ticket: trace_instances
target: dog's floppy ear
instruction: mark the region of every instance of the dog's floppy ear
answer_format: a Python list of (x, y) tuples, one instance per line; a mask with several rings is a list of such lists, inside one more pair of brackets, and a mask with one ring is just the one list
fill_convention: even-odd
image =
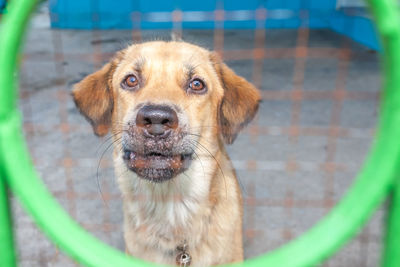
[(255, 115), (258, 109), (259, 103), (261, 99), (259, 91), (249, 82), (245, 79), (239, 76), (225, 64), (224, 64), (216, 53), (210, 53), (210, 59), (213, 64), (222, 86), (224, 90), (224, 95), (220, 104), (219, 113), (219, 117), (220, 129), (225, 142), (229, 144), (233, 143), (239, 131), (251, 121)]
[(119, 61), (118, 57), (116, 57), (99, 70), (87, 76), (80, 82), (75, 85), (72, 94), (75, 103), (81, 113), (92, 125), (94, 132), (97, 136), (103, 136), (108, 133), (111, 123), (111, 119), (113, 107), (112, 77), (117, 65)]

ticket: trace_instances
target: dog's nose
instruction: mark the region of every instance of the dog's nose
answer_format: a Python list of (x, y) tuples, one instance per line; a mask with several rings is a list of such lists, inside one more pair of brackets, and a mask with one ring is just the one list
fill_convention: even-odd
[(153, 137), (164, 137), (168, 136), (172, 129), (177, 128), (178, 124), (178, 118), (176, 113), (171, 107), (162, 105), (146, 105), (138, 110), (136, 121), (136, 125), (143, 128), (145, 133)]

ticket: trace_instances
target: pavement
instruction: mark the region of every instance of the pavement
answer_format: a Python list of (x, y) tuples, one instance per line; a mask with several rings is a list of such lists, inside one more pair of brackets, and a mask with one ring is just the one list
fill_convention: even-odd
[[(380, 84), (379, 55), (330, 30), (278, 29), (265, 31), (243, 30), (185, 30), (181, 32), (183, 39), (222, 52), (226, 63), (238, 73), (254, 83), (262, 90), (263, 100), (257, 117), (240, 135), (236, 141), (228, 150), (237, 171), (244, 196), (245, 207), (244, 222), (244, 245), (246, 258), (254, 257), (275, 249), (304, 233), (330, 211), (352, 184), (367, 154), (375, 132)], [(20, 85), (20, 107), (24, 117), (24, 133), (36, 168), (49, 190), (64, 209), (87, 230), (102, 241), (123, 251), (121, 198), (116, 184), (111, 161), (110, 138), (98, 138), (94, 136), (89, 125), (77, 111), (70, 96), (72, 85), (107, 62), (114, 52), (137, 40), (170, 40), (170, 31), (141, 31), (119, 30), (87, 31), (50, 29), (46, 8), (41, 8), (34, 16), (27, 34), (19, 75)], [(78, 266), (37, 229), (16, 199), (11, 197), (20, 266)], [(383, 205), (354, 239), (322, 266), (379, 266), (384, 210)]]

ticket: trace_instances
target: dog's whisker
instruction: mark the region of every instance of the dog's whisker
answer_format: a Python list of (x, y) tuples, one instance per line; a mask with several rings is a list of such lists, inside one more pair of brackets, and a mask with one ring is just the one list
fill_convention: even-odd
[(190, 107), (190, 103), (186, 104), (188, 105), (184, 105), (182, 110), (185, 111), (187, 111), (187, 108)]
[(104, 145), (108, 142), (114, 138), (114, 136), (112, 135), (107, 137), (105, 137), (107, 138), (103, 140), (101, 144), (100, 144), (96, 150), (96, 155), (102, 147)]
[(104, 204), (105, 204), (106, 207), (108, 207), (108, 203), (106, 203), (101, 187), (99, 179), (99, 173), (100, 165), (105, 154), (108, 150), (111, 147), (115, 144), (120, 141), (121, 137), (120, 139), (113, 140), (106, 148), (103, 152), (99, 160), (97, 165), (96, 176), (96, 180), (98, 189)]
[[(240, 177), (237, 176), (237, 179), (242, 190), (246, 195), (247, 193), (247, 191), (242, 182), (240, 178)], [(199, 134), (189, 133), (186, 134), (191, 135), (198, 137), (203, 137)], [(213, 145), (212, 143), (206, 140), (203, 141), (205, 141), (211, 145)], [(197, 141), (192, 139), (191, 139), (191, 141)], [(208, 155), (211, 153), (207, 153)]]
[(219, 126), (217, 125), (205, 125), (201, 126), (189, 127), (188, 130), (199, 129), (203, 129), (208, 128), (206, 129), (211, 128), (219, 128)]
[(196, 140), (191, 139), (191, 141), (197, 142), (195, 143), (201, 147), (198, 148), (201, 148), (207, 152), (216, 163), (218, 168), (220, 171), (223, 177), (225, 189), (226, 197), (227, 199), (227, 191), (226, 178), (222, 168), (220, 164), (213, 154), (200, 142)]
[[(198, 159), (203, 171), (203, 178), (205, 179), (206, 176), (204, 167), (203, 165), (200, 157), (197, 153), (193, 147), (192, 147), (191, 148), (193, 153), (197, 158)], [(197, 148), (197, 145), (196, 147), (195, 144), (192, 143), (193, 146), (194, 146)], [(193, 140), (192, 140), (190, 141), (195, 141)]]
[[(188, 132), (187, 135), (190, 135), (195, 136), (199, 138), (203, 138), (202, 137), (200, 134), (196, 134)], [(214, 146), (215, 144), (205, 139), (202, 140), (206, 141), (209, 145)]]
[(188, 128), (197, 128), (212, 127), (219, 127), (219, 125), (201, 125), (197, 126), (193, 126)]

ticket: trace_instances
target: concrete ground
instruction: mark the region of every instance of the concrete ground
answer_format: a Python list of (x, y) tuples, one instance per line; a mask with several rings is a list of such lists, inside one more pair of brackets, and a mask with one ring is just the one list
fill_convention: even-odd
[[(243, 191), (245, 204), (244, 231), (245, 256), (250, 258), (277, 248), (308, 230), (332, 208), (351, 185), (368, 151), (373, 135), (376, 121), (380, 82), (378, 55), (333, 32), (326, 30), (266, 30), (264, 39), (263, 33), (250, 30), (227, 30), (220, 34), (204, 30), (183, 30), (183, 39), (213, 49), (224, 50), (224, 57), (228, 65), (258, 86), (263, 91), (263, 100), (257, 117), (228, 150), (237, 170)], [(123, 250), (121, 201), (110, 160), (111, 143), (108, 138), (99, 139), (94, 136), (89, 125), (75, 108), (70, 95), (72, 85), (101, 66), (116, 51), (139, 38), (144, 40), (169, 39), (170, 31), (143, 31), (139, 34), (128, 30), (99, 31), (49, 30), (47, 13), (43, 9), (34, 16), (26, 41), (20, 73), (20, 106), (24, 116), (24, 127), (28, 145), (37, 169), (44, 182), (64, 209), (88, 231), (111, 246)], [(39, 231), (14, 198), (13, 211), (20, 266), (73, 266), (77, 265)], [(378, 266), (384, 209), (380, 208), (359, 235), (322, 266)]]

